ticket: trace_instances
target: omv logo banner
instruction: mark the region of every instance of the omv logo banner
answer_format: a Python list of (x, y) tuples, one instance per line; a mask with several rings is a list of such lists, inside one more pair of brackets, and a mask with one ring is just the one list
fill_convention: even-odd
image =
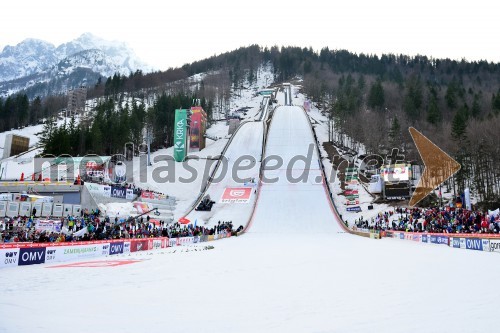
[(46, 250), (45, 246), (40, 248), (22, 248), (20, 249), (19, 260), (19, 266), (25, 265), (40, 264), (44, 263), (45, 261), (45, 256)]
[(0, 268), (3, 267), (16, 266), (18, 265), (19, 257), (19, 249), (4, 249), (0, 250)]
[(110, 244), (110, 250), (109, 254), (112, 255), (119, 254), (123, 253), (124, 246), (124, 242), (115, 242)]
[(453, 238), (453, 244), (452, 242), (453, 248), (460, 248), (460, 238)]
[(466, 238), (466, 249), (476, 250), (481, 251), (483, 250), (482, 241), (481, 239), (477, 238)]
[(421, 241), (424, 243), (427, 243), (428, 241), (428, 235), (423, 234), (421, 237)]

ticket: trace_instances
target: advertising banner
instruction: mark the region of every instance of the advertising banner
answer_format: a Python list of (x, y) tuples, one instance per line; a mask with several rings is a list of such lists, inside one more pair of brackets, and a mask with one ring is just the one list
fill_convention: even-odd
[(191, 117), (190, 130), (190, 151), (198, 151), (200, 150), (200, 146), (201, 136), (203, 135), (202, 130), (202, 114), (199, 112), (195, 113), (193, 113)]
[(186, 143), (187, 133), (187, 122), (188, 110), (184, 109), (175, 110), (174, 135), (174, 157), (175, 161), (180, 162), (184, 161), (187, 151)]
[(466, 238), (465, 241), (466, 245), (466, 249), (482, 251), (483, 249), (481, 239), (477, 238)]
[(35, 230), (39, 231), (40, 232), (44, 231), (49, 232), (55, 232), (59, 233), (61, 231), (62, 223), (61, 221), (53, 220), (37, 220), (35, 223)]
[(165, 242), (161, 241), (163, 240), (156, 239), (154, 240), (152, 240), (152, 244), (151, 249), (155, 250), (160, 249), (165, 247)]
[(111, 186), (104, 185), (102, 189), (102, 194), (103, 192), (104, 197), (111, 197)]
[(481, 239), (482, 243), (483, 252), (484, 251), (490, 251), (490, 240), (488, 239)]
[(345, 205), (357, 205), (359, 204), (359, 200), (346, 200)]
[(489, 251), (494, 252), (500, 252), (500, 239), (490, 239), (489, 242)]
[(351, 212), (361, 212), (362, 210), (360, 206), (355, 206), (351, 207), (348, 207), (347, 206), (346, 211)]
[(460, 238), (457, 238), (453, 237), (455, 238), (450, 238), (450, 245), (454, 248), (460, 248)]
[(142, 214), (147, 212), (151, 210), (148, 204), (143, 202), (134, 202), (133, 205), (135, 209), (136, 209), (138, 214)]
[(223, 193), (219, 202), (222, 203), (248, 203), (250, 200), (252, 193), (252, 188), (249, 188), (239, 187), (237, 188), (225, 188), (224, 192)]
[(131, 242), (129, 241), (125, 242), (124, 243), (123, 254), (126, 254), (131, 252)]
[(19, 257), (19, 249), (0, 249), (0, 267), (5, 267), (16, 266), (18, 265)]
[(111, 197), (116, 198), (126, 199), (126, 188), (121, 187), (111, 186)]
[(80, 245), (68, 246), (46, 247), (46, 254), (45, 263), (60, 262), (74, 260), (78, 259), (98, 257), (107, 255), (109, 251), (109, 243), (99, 243), (101, 244)]
[(22, 248), (20, 249), (18, 265), (20, 266), (36, 264), (41, 264), (45, 262), (45, 255), (46, 249), (45, 247), (41, 247), (39, 248)]
[(447, 236), (434, 235), (430, 235), (430, 243), (437, 244), (441, 244), (448, 245), (448, 241), (449, 237)]
[(344, 193), (344, 195), (348, 196), (353, 195), (359, 195), (359, 194), (358, 190), (345, 190)]
[(127, 189), (126, 192), (126, 199), (129, 200), (133, 200), (134, 198), (134, 194), (132, 189)]
[(122, 254), (124, 250), (124, 242), (122, 241), (120, 242), (114, 242), (110, 243), (109, 251), (109, 255)]
[(422, 234), (421, 241), (421, 242), (426, 243), (429, 241), (429, 236), (426, 234)]
[(141, 194), (141, 198), (145, 199), (154, 200), (164, 200), (166, 199), (166, 195), (153, 192), (149, 191), (142, 191)]
[(131, 239), (130, 252), (147, 251), (149, 248), (149, 244), (147, 239), (143, 240), (137, 239), (133, 239), (132, 241)]

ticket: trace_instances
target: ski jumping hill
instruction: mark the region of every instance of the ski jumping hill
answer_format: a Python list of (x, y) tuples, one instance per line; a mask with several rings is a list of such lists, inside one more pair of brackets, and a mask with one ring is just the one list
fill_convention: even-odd
[[(247, 231), (251, 233), (335, 233), (343, 231), (333, 207), (327, 196), (316, 145), (310, 124), (304, 111), (298, 106), (281, 106), (276, 109), (269, 129), (265, 151), (265, 155), (268, 162), (264, 164), (262, 172), (260, 193), (252, 221), (248, 225)], [(280, 166), (275, 162), (281, 158), (284, 163)], [(309, 162), (302, 160), (297, 156), (305, 157)], [(292, 180), (300, 178), (305, 174), (300, 181)]]

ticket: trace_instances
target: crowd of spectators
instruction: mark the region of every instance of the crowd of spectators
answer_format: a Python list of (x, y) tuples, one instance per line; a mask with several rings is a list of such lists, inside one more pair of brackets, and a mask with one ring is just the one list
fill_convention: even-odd
[(469, 210), (461, 208), (450, 209), (430, 208), (416, 208), (399, 208), (381, 213), (369, 220), (361, 218), (355, 221), (356, 227), (378, 230), (390, 230), (412, 232), (451, 233), (500, 233), (500, 214), (495, 212), (490, 214), (476, 210)]
[(57, 220), (60, 224), (60, 231), (36, 230), (36, 219), (32, 217), (24, 217), (8, 218), (0, 221), (0, 243), (19, 242), (32, 242), (36, 243), (49, 242), (66, 242), (120, 239), (162, 237), (168, 237), (172, 238), (194, 236), (225, 234), (234, 234), (242, 230), (243, 226), (234, 231), (232, 222), (220, 222), (212, 227), (181, 225), (177, 223), (168, 224), (163, 221), (152, 220), (149, 216), (143, 217), (120, 223), (117, 218), (100, 217), (100, 210), (86, 210), (81, 211), (81, 216), (67, 216)]

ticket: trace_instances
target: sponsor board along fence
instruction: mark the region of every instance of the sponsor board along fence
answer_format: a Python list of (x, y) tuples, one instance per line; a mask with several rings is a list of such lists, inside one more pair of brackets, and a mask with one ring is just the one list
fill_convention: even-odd
[(16, 266), (21, 266), (37, 264), (46, 264), (70, 261), (82, 260), (115, 255), (132, 253), (142, 251), (151, 251), (163, 249), (170, 247), (186, 245), (231, 237), (231, 233), (220, 233), (222, 234), (207, 236), (199, 236), (172, 238), (165, 237), (140, 239), (127, 239), (77, 242), (69, 243), (12, 243), (0, 244), (0, 268)]
[(500, 253), (500, 235), (490, 234), (438, 234), (420, 233), (396, 231), (383, 231), (380, 233), (382, 237), (413, 241), (420, 243), (443, 245), (453, 248), (489, 252), (496, 252)]

